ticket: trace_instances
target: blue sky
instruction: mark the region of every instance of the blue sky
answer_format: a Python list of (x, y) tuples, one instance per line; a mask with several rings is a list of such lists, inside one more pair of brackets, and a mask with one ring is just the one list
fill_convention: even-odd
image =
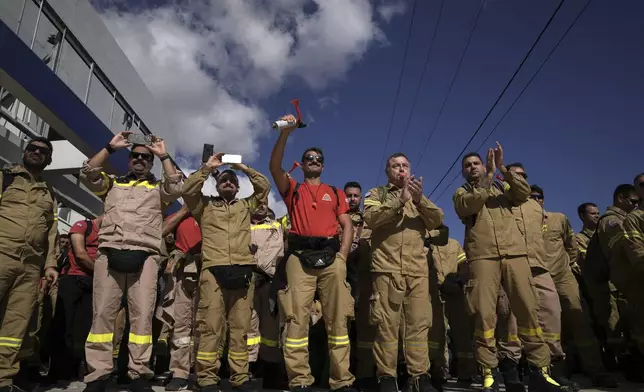
[[(338, 77), (316, 86), (306, 83), (302, 72), (280, 73), (280, 84), (258, 87), (261, 93), (240, 95), (244, 101), (250, 100), (270, 120), (292, 111), (289, 101), (298, 97), (309, 126), (294, 133), (287, 148), (284, 166), (288, 168), (308, 146), (323, 147), (326, 160), (323, 181), (340, 187), (347, 181), (359, 181), (365, 190), (385, 182), (382, 165), (383, 153), (404, 152), (411, 158), (413, 173), (424, 178), (426, 194), (433, 189), (481, 121), (558, 4), (558, 0), (524, 2), (497, 0), (487, 2), (441, 119), (421, 162), (416, 161), (445, 94), (480, 4), (479, 0), (446, 0), (429, 64), (407, 134), (402, 138), (440, 5), (440, 0), (418, 1), (399, 100), (389, 143), (385, 146), (411, 14), (412, 0), (406, 0), (404, 12), (379, 25), (387, 40), (370, 44)], [(547, 210), (564, 212), (579, 230), (576, 208), (579, 203), (593, 200), (603, 210), (610, 202), (616, 184), (631, 183), (634, 175), (642, 170), (644, 80), (641, 73), (644, 68), (644, 31), (641, 22), (644, 17), (644, 3), (637, 0), (614, 1), (594, 0), (532, 84), (485, 145), (492, 147), (496, 139), (503, 144), (507, 163), (519, 161), (524, 164), (532, 182), (545, 188)], [(564, 5), (519, 75), (467, 151), (477, 148), (584, 5), (586, 1), (568, 0)], [(455, 174), (454, 169), (431, 199), (443, 209), (454, 238), (462, 239), (463, 227), (454, 212), (451, 196), (463, 180), (459, 177), (440, 199), (435, 200)], [(266, 124), (265, 131), (248, 137), (256, 142), (253, 166), (268, 174), (268, 161), (277, 133)], [(236, 97), (235, 82), (231, 82), (227, 90)], [(195, 146), (209, 140), (194, 140)], [(302, 65), (313, 68), (315, 62)]]
[[(612, 2), (599, 0), (593, 2), (488, 142), (491, 147), (497, 139), (504, 147), (507, 162), (520, 161), (525, 165), (530, 181), (545, 188), (547, 210), (564, 212), (577, 230), (580, 226), (576, 214), (577, 204), (587, 201), (597, 202), (602, 210), (610, 204), (615, 186), (620, 183), (631, 183), (635, 174), (642, 171), (644, 84), (641, 72), (644, 67), (643, 29), (644, 3), (636, 1)], [(405, 140), (401, 139), (436, 17), (439, 1), (421, 2), (416, 14), (398, 107), (386, 154), (401, 150), (410, 156), (415, 175), (423, 176), (425, 191), (431, 191), (484, 117), (559, 1), (526, 2), (496, 1), (487, 4), (440, 122), (420, 164), (416, 160), (446, 92), (478, 8), (479, 2), (457, 0), (446, 5), (422, 89)], [(410, 11), (396, 20), (385, 30), (391, 46), (372, 49), (351, 71), (346, 80), (330, 89), (339, 102), (321, 109), (315, 96), (306, 91), (288, 88), (264, 104), (268, 112), (277, 115), (289, 109), (288, 98), (300, 97), (305, 111), (312, 113), (315, 122), (307, 128), (298, 130), (286, 154), (286, 161), (296, 160), (306, 146), (315, 145), (324, 148), (326, 161), (324, 180), (341, 187), (348, 180), (358, 180), (365, 189), (376, 186), (397, 85), (410, 15)], [(566, 3), (507, 93), (468, 150), (478, 147), (585, 3), (574, 1)], [(451, 196), (463, 180), (459, 177), (437, 203), (444, 211), (453, 236), (462, 240), (462, 225), (454, 213)], [(258, 167), (265, 169), (274, 136), (262, 140)], [(453, 170), (435, 194), (434, 199), (455, 175)]]

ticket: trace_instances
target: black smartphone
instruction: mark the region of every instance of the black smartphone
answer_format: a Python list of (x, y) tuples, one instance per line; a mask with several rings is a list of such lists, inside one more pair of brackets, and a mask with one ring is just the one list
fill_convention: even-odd
[(210, 144), (204, 144), (203, 148), (202, 157), (202, 161), (203, 163), (207, 162), (209, 158), (213, 155), (214, 155), (214, 145)]

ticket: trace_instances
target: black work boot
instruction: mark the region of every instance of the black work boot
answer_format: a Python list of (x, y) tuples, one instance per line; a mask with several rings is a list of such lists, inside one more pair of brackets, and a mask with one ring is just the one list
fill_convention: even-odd
[(532, 365), (530, 365), (528, 369), (529, 377), (529, 388), (530, 392), (562, 392), (568, 390), (570, 389), (565, 389), (556, 381), (550, 376), (548, 367), (538, 368)]
[(506, 389), (507, 392), (526, 392), (525, 387), (520, 378), (518, 368), (518, 364), (509, 358), (503, 358), (499, 363), (499, 372), (503, 378)]
[(600, 371), (590, 375), (593, 387), (602, 388), (616, 388), (620, 385), (615, 378), (609, 373), (605, 371)]
[[(433, 384), (432, 380), (428, 374), (423, 374), (419, 376), (412, 379), (413, 383), (413, 392), (442, 392), (443, 390), (442, 384), (439, 381)], [(438, 386), (438, 388), (435, 387)]]
[(100, 379), (92, 382), (86, 383), (86, 388), (85, 386), (84, 392), (106, 392), (109, 381), (109, 377), (104, 379)]
[(395, 377), (387, 376), (383, 376), (378, 379), (378, 392), (398, 392), (398, 387), (397, 382)]
[(550, 373), (551, 377), (559, 384), (561, 385), (562, 389), (573, 392), (577, 392), (581, 390), (580, 386), (575, 382), (570, 379), (566, 371), (566, 362), (562, 359), (556, 359), (551, 362)]
[(481, 390), (484, 392), (499, 392), (500, 388), (499, 383), (499, 373), (497, 369), (483, 369), (482, 376), (482, 386)]
[(362, 392), (376, 392), (378, 388), (377, 378), (373, 377), (367, 377), (363, 378), (356, 379), (354, 383), (354, 387), (357, 391)]
[(130, 392), (154, 392), (152, 387), (149, 381), (146, 379), (140, 377), (131, 381), (127, 388)]

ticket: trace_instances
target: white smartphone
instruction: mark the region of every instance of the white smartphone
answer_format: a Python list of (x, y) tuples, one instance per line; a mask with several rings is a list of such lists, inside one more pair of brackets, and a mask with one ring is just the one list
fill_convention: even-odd
[(233, 154), (224, 154), (222, 157), (222, 163), (242, 163), (242, 157), (241, 155)]

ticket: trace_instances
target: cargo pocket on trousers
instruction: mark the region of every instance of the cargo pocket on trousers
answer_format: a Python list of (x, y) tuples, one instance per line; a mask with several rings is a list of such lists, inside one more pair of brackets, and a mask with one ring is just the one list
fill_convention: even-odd
[(477, 284), (477, 279), (469, 279), (464, 286), (464, 290), (466, 302), (467, 311), (470, 316), (474, 316), (476, 313), (478, 297), (478, 294), (476, 290)]
[(377, 326), (383, 321), (382, 312), (382, 306), (380, 297), (380, 293), (373, 293), (368, 301), (370, 302), (369, 309), (369, 318), (368, 323), (372, 326)]
[(347, 317), (350, 321), (351, 320), (355, 318), (355, 301), (352, 295), (351, 294), (351, 285), (345, 279), (344, 284), (347, 290)]
[(277, 294), (279, 310), (282, 318), (281, 323), (287, 323), (295, 318), (293, 307), (292, 292), (288, 285), (284, 290), (278, 290)]

